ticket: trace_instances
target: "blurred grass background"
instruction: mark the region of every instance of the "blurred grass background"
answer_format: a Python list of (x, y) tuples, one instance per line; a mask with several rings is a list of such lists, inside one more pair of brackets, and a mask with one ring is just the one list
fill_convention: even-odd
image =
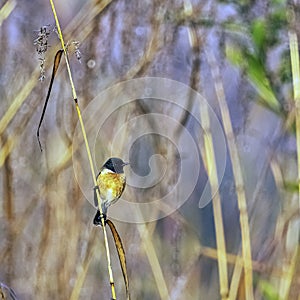
[[(163, 219), (145, 224), (130, 224), (114, 221), (122, 238), (126, 253), (132, 299), (297, 299), (300, 292), (299, 261), (299, 199), (295, 110), (288, 32), (293, 30), (299, 37), (299, 2), (288, 3), (279, 0), (269, 1), (87, 1), (57, 1), (56, 6), (66, 41), (80, 41), (81, 64), (70, 46), (70, 61), (80, 105), (82, 109), (104, 89), (124, 80), (144, 76), (166, 77), (180, 81), (199, 91), (208, 101), (220, 119), (226, 134), (228, 150), (226, 171), (217, 196), (212, 203), (199, 210), (198, 203), (202, 188), (208, 177), (206, 170), (214, 167), (214, 159), (209, 156), (215, 143), (212, 137), (205, 137), (190, 117), (178, 112), (176, 107), (157, 104), (150, 108), (145, 101), (128, 107), (126, 113), (113, 116), (116, 128), (131, 116), (157, 111), (177, 117), (199, 141), (199, 151), (203, 164), (202, 172), (196, 189), (188, 200), (178, 211)], [(3, 293), (8, 293), (4, 284), (14, 289), (19, 299), (108, 299), (110, 292), (102, 234), (91, 225), (95, 210), (85, 199), (75, 179), (72, 163), (72, 139), (77, 121), (63, 59), (56, 78), (41, 135), (44, 152), (40, 152), (36, 138), (36, 130), (51, 74), (54, 55), (60, 46), (55, 32), (49, 36), (49, 48), (45, 55), (45, 82), (39, 82), (40, 73), (38, 56), (33, 43), (41, 26), (55, 25), (48, 1), (9, 1), (0, 1), (0, 34), (1, 44), (0, 67), (0, 130), (1, 136), (0, 171), (1, 191), (0, 221), (0, 280)], [(153, 153), (163, 154), (169, 161), (167, 179), (155, 189), (135, 191), (129, 187), (124, 191), (136, 201), (159, 198), (176, 179), (177, 172), (173, 146), (161, 137), (152, 136), (139, 141), (130, 159), (136, 172), (144, 176), (148, 171), (148, 160)], [(248, 240), (240, 231), (240, 218), (249, 225), (250, 238), (247, 250), (251, 250), (253, 273), (253, 295), (246, 293), (249, 280), (244, 280), (242, 244)], [(124, 282), (111, 238), (112, 262), (118, 299), (125, 299)], [(105, 159), (114, 129), (109, 122), (107, 135), (99, 146), (98, 168)], [(196, 103), (189, 101), (189, 108), (203, 113)], [(79, 295), (75, 295), (74, 286), (82, 285)], [(126, 151), (124, 141), (120, 146), (120, 155)], [(216, 184), (217, 177), (209, 177), (211, 185)], [(247, 203), (247, 210), (241, 209), (244, 199)]]

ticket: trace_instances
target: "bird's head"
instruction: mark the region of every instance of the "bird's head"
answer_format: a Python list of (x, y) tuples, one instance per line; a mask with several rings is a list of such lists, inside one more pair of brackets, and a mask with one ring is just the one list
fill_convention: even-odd
[(129, 164), (130, 163), (125, 162), (121, 159), (120, 158), (112, 157), (113, 158), (109, 158), (105, 163), (103, 167), (108, 169), (116, 173), (120, 174), (124, 173), (123, 167)]

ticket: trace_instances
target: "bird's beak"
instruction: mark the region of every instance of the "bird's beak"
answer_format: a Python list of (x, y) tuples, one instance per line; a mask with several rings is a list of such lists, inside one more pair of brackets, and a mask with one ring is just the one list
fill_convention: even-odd
[(124, 162), (122, 166), (130, 165), (130, 163), (128, 162)]

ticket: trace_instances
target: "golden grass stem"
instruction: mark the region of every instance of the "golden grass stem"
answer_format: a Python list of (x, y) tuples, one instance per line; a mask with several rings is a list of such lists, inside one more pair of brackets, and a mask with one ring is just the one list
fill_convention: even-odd
[(16, 6), (17, 5), (17, 1), (15, 0), (10, 0), (5, 3), (0, 10), (0, 26), (1, 26), (4, 20), (9, 16)]
[[(218, 174), (215, 156), (214, 146), (210, 128), (210, 122), (208, 110), (208, 105), (200, 106), (200, 112), (203, 128), (205, 133), (203, 137), (204, 141), (204, 148), (203, 158), (205, 166), (207, 170), (208, 177), (212, 191), (218, 191), (212, 197), (213, 210), (216, 236), (216, 242), (217, 248), (220, 291), (221, 299), (224, 300), (228, 298), (228, 275), (226, 253), (226, 247), (221, 204), (220, 194), (218, 192), (219, 183), (218, 178)], [(190, 46), (194, 51), (194, 55), (198, 58), (200, 55), (200, 39), (196, 29), (193, 25), (188, 28), (188, 34)], [(200, 76), (200, 62), (198, 59), (193, 62), (191, 87), (197, 90), (199, 89), (197, 88)], [(187, 17), (193, 14), (193, 6), (190, 0), (186, 0), (184, 3), (184, 11)]]
[(252, 263), (250, 233), (247, 209), (247, 204), (242, 173), (240, 160), (236, 143), (233, 131), (229, 112), (225, 97), (225, 94), (219, 69), (214, 55), (210, 52), (206, 52), (207, 59), (211, 67), (211, 71), (214, 81), (215, 89), (221, 113), (224, 129), (226, 135), (232, 166), (236, 190), (238, 205), (240, 213), (240, 222), (242, 242), (242, 253), (244, 264), (244, 270), (245, 288), (246, 300), (254, 300), (253, 289)]
[(218, 192), (219, 183), (218, 178), (218, 174), (215, 157), (215, 152), (210, 127), (210, 123), (208, 109), (207, 105), (202, 105), (200, 111), (201, 119), (204, 131), (205, 132), (203, 137), (204, 141), (205, 155), (205, 159), (207, 170), (207, 172), (212, 191), (217, 191), (215, 195), (212, 195), (213, 199), (212, 201), (213, 207), (214, 219), (216, 236), (216, 240), (218, 260), (219, 277), (220, 287), (220, 291), (221, 299), (228, 299), (228, 275), (227, 264), (226, 251), (225, 236), (223, 222), (221, 202), (220, 195)]
[(238, 263), (238, 261), (235, 262), (233, 274), (231, 280), (230, 288), (229, 293), (229, 298), (230, 300), (234, 300), (237, 299), (237, 296), (241, 280), (243, 268), (243, 263), (241, 264)]
[(148, 229), (146, 224), (141, 224), (137, 226), (146, 253), (148, 258), (149, 263), (153, 271), (154, 278), (156, 282), (160, 296), (161, 300), (170, 299), (168, 290), (162, 271), (161, 267), (159, 262), (152, 242), (149, 234)]
[(279, 291), (279, 295), (280, 299), (285, 300), (291, 299), (289, 297), (290, 290), (294, 277), (296, 266), (298, 250), (298, 247), (295, 247), (294, 252), (288, 260), (287, 262), (284, 262), (282, 269), (284, 276), (281, 277)]
[[(28, 97), (31, 91), (32, 91), (36, 84), (36, 76), (32, 76), (26, 83), (19, 93), (18, 94), (14, 99), (12, 103), (9, 107), (0, 121), (0, 136), (2, 136), (4, 131), (7, 127), (8, 125), (14, 117), (26, 98)], [(33, 73), (35, 74), (33, 75), (38, 75), (38, 71), (37, 71)]]
[(70, 300), (75, 300), (79, 299), (80, 293), (81, 290), (87, 275), (88, 270), (91, 262), (93, 258), (98, 245), (95, 241), (95, 236), (96, 236), (93, 231), (92, 237), (87, 248), (84, 258), (80, 267), (82, 269), (81, 270), (76, 279), (74, 285), (73, 289), (71, 293)]
[[(90, 166), (92, 174), (93, 181), (95, 186), (97, 185), (95, 172), (91, 155), (90, 148), (88, 142), (86, 133), (80, 109), (78, 103), (77, 99), (77, 95), (73, 80), (69, 62), (67, 50), (64, 41), (60, 25), (57, 14), (55, 8), (53, 0), (50, 0), (52, 10), (55, 20), (58, 33), (65, 56), (65, 59), (67, 67), (70, 82), (72, 91), (73, 99), (75, 103), (76, 109), (82, 132), (84, 140)], [(106, 251), (108, 268), (109, 278), (110, 283), (111, 287), (112, 299), (116, 299), (116, 296), (114, 284), (113, 274), (111, 266), (110, 253), (105, 224), (104, 218), (101, 218), (102, 226), (104, 237)], [(101, 215), (103, 215), (101, 204), (100, 194), (98, 190), (96, 190), (97, 199), (98, 201), (98, 205)]]
[(70, 297), (70, 300), (75, 300), (79, 299), (80, 291), (82, 287), (87, 274), (88, 269), (93, 257), (94, 256), (90, 255), (82, 267), (82, 270), (77, 278), (73, 288), (72, 293)]

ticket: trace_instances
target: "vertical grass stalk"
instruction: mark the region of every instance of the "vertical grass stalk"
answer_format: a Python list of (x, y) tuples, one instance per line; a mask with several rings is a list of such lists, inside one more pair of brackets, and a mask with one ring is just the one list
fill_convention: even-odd
[(144, 224), (140, 224), (137, 226), (144, 248), (144, 249), (147, 255), (149, 263), (153, 272), (154, 278), (155, 279), (158, 290), (160, 297), (162, 300), (166, 299), (170, 299), (168, 290), (163, 274), (159, 261), (148, 230), (147, 225), (143, 223)]
[[(94, 185), (95, 186), (97, 185), (95, 172), (88, 142), (85, 129), (77, 99), (77, 95), (73, 80), (69, 62), (68, 57), (67, 49), (66, 49), (63, 37), (58, 18), (55, 8), (53, 0), (50, 1), (51, 6), (55, 20), (58, 33), (65, 56), (65, 59), (69, 77), (70, 82), (72, 91), (73, 99), (75, 103), (77, 113), (81, 128), (86, 148)], [(104, 218), (101, 219), (104, 237), (107, 259), (109, 278), (111, 287), (112, 299), (116, 299), (116, 295), (115, 291), (113, 275), (111, 266), (110, 253), (105, 224)], [(97, 198), (98, 202), (98, 206), (102, 215), (102, 211), (99, 191), (96, 189)]]
[[(293, 83), (293, 89), (295, 109), (296, 136), (297, 156), (297, 172), (298, 194), (298, 209), (300, 209), (300, 80), (299, 57), (298, 40), (296, 32), (293, 30), (289, 30), (289, 41), (291, 62)], [(295, 248), (292, 255), (290, 252), (290, 257), (287, 257), (287, 264), (285, 267), (286, 275), (281, 281), (279, 294), (280, 294), (281, 299), (288, 299), (291, 286), (296, 267), (297, 258), (299, 246), (298, 238), (297, 237), (296, 242)], [(295, 12), (291, 11), (291, 19), (292, 25), (295, 25), (295, 18), (294, 13)], [(297, 233), (299, 236), (299, 229)]]
[(224, 232), (222, 212), (220, 195), (218, 191), (219, 182), (218, 179), (218, 174), (215, 157), (215, 153), (213, 143), (213, 139), (211, 133), (209, 116), (208, 109), (207, 105), (202, 105), (200, 111), (201, 119), (203, 127), (205, 133), (203, 139), (204, 139), (205, 157), (206, 164), (208, 176), (212, 191), (217, 191), (215, 195), (212, 195), (213, 198), (212, 202), (213, 206), (214, 220), (215, 225), (216, 239), (218, 262), (220, 289), (221, 300), (222, 298), (224, 300), (228, 298), (228, 275), (227, 264), (226, 251), (225, 236)]
[(297, 154), (297, 159), (298, 179), (298, 184), (299, 200), (298, 198), (299, 204), (299, 209), (300, 207), (300, 152), (300, 79), (299, 60), (299, 56), (298, 41), (296, 33), (290, 31), (289, 33), (289, 37), (290, 51), (292, 71), (293, 83), (293, 88), (295, 107), (296, 112), (295, 116), (296, 126), (296, 132)]
[[(216, 241), (218, 260), (219, 279), (221, 300), (224, 300), (228, 298), (228, 275), (226, 253), (225, 235), (224, 232), (222, 212), (220, 196), (218, 192), (218, 186), (219, 186), (217, 169), (212, 135), (211, 135), (209, 115), (207, 105), (203, 105), (200, 109), (201, 120), (205, 133), (203, 138), (204, 142), (205, 153), (203, 154), (206, 165), (209, 181), (212, 188), (211, 190), (217, 191), (215, 195), (212, 195), (213, 199), (212, 201), (213, 205), (214, 221), (215, 225)], [(200, 47), (201, 41), (199, 37), (200, 36), (195, 26), (190, 26), (188, 29), (188, 36), (190, 45), (193, 50), (194, 58), (192, 73), (192, 77), (190, 83), (192, 89), (199, 90), (198, 86), (200, 79)], [(193, 13), (193, 6), (190, 0), (186, 0), (184, 3), (184, 12), (186, 16), (191, 16)]]
[(12, 0), (8, 1), (1, 7), (0, 12), (0, 26), (1, 26), (4, 20), (8, 18), (8, 17), (12, 12), (16, 6), (17, 5), (17, 1), (15, 0)]
[(217, 247), (218, 263), (219, 275), (220, 291), (221, 299), (227, 299), (228, 295), (228, 277), (227, 264), (226, 251), (225, 236), (224, 232), (222, 211), (220, 195), (218, 191), (219, 182), (218, 177), (218, 172), (216, 164), (214, 147), (210, 127), (210, 123), (208, 109), (207, 105), (203, 105), (200, 110), (200, 114), (203, 127), (205, 133), (203, 139), (204, 139), (205, 157), (205, 163), (207, 170), (208, 178), (211, 186), (211, 190), (217, 191), (212, 200), (214, 216), (215, 227)]
[(242, 244), (242, 254), (244, 266), (245, 292), (246, 300), (250, 300), (254, 299), (253, 290), (252, 262), (251, 249), (250, 234), (246, 198), (243, 179), (240, 161), (237, 147), (233, 131), (229, 112), (225, 97), (225, 94), (222, 82), (221, 75), (214, 56), (211, 52), (206, 52), (207, 59), (211, 67), (211, 71), (214, 82), (216, 93), (220, 108), (223, 125), (227, 140), (232, 166), (237, 197), (238, 204), (240, 215), (240, 221)]

